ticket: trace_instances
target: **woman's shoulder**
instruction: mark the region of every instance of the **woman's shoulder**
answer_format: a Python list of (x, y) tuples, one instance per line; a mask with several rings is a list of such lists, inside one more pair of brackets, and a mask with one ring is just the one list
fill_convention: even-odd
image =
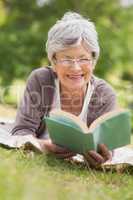
[(48, 66), (44, 67), (40, 67), (33, 70), (30, 74), (28, 78), (28, 80), (36, 80), (41, 83), (50, 83), (54, 81), (55, 77), (54, 70), (53, 72), (52, 67)]
[(44, 79), (44, 76), (48, 75), (48, 76), (52, 76), (54, 73), (51, 66), (43, 66), (38, 68), (37, 68), (32, 71), (30, 75), (34, 76), (41, 77), (43, 76)]
[(91, 82), (94, 87), (94, 91), (99, 93), (110, 94), (115, 95), (116, 92), (115, 91), (113, 87), (105, 80), (93, 75), (91, 79)]

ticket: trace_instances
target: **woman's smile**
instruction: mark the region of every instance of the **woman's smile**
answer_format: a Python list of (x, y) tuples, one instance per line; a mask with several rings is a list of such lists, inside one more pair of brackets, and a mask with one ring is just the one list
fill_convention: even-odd
[(78, 81), (82, 80), (84, 76), (84, 74), (69, 74), (65, 76), (67, 76), (67, 78), (69, 78), (71, 80)]

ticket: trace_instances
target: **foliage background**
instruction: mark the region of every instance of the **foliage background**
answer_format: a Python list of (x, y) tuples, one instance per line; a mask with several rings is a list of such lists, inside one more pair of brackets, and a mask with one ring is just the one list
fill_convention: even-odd
[[(32, 69), (49, 64), (48, 63), (45, 47), (45, 43), (47, 39), (47, 33), (49, 29), (56, 21), (58, 19), (63, 16), (64, 12), (69, 11), (76, 11), (87, 17), (89, 17), (96, 25), (99, 36), (101, 51), (101, 55), (96, 68), (95, 74), (105, 79), (111, 83), (117, 91), (119, 103), (121, 106), (128, 107), (133, 113), (133, 71), (132, 66), (133, 62), (132, 58), (133, 52), (132, 43), (133, 45), (133, 28), (132, 24), (133, 18), (133, 6), (125, 7), (121, 6), (120, 0), (110, 0), (112, 1), (104, 0), (86, 0), (82, 1), (72, 0), (31, 0), (29, 1), (25, 0), (21, 1), (15, 0), (0, 0), (0, 86), (1, 84), (0, 93), (0, 99), (1, 103), (6, 102), (16, 105), (17, 103), (14, 93), (15, 87), (12, 87), (11, 92), (9, 89), (12, 84), (16, 86), (22, 83), (22, 79), (25, 83), (25, 81)], [(3, 87), (5, 91), (5, 87), (8, 88), (4, 94), (4, 102), (3, 99)]]

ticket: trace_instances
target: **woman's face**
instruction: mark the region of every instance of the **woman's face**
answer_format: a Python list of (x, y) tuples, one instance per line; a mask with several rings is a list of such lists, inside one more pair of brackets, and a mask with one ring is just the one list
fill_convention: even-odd
[(68, 90), (78, 90), (86, 87), (87, 82), (88, 83), (93, 72), (93, 60), (91, 52), (88, 52), (82, 45), (78, 45), (78, 46), (73, 47), (63, 50), (55, 54), (56, 59), (55, 63), (53, 67), (53, 68), (57, 75), (60, 81), (62, 86), (63, 86)]

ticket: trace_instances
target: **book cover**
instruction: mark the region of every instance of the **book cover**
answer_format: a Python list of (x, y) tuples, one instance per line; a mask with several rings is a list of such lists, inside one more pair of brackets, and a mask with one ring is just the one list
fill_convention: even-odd
[(69, 149), (74, 152), (78, 153), (83, 154), (90, 150), (96, 150), (97, 152), (98, 144), (102, 143), (106, 144), (109, 149), (110, 150), (123, 146), (124, 146), (130, 143), (131, 128), (130, 119), (130, 115), (129, 111), (125, 110), (123, 110), (113, 111), (105, 114), (94, 121), (89, 128), (82, 122), (80, 120), (78, 117), (63, 111), (57, 110), (53, 111), (52, 111), (49, 117), (44, 117), (50, 136), (50, 137), (55, 144), (65, 147)]

